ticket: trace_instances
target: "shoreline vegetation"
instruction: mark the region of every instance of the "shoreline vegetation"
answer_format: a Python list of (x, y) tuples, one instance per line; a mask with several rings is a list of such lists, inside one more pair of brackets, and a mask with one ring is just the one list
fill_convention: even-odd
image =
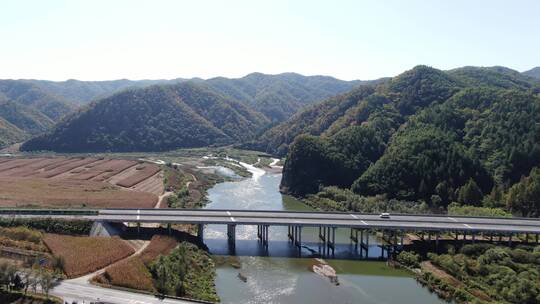
[(484, 243), (465, 245), (458, 250), (449, 244), (442, 254), (429, 253), (424, 258), (413, 252), (405, 251), (401, 252), (396, 258), (397, 264), (410, 270), (415, 273), (417, 281), (427, 287), (431, 291), (437, 293), (439, 297), (448, 301), (452, 300), (458, 303), (540, 303), (540, 287), (538, 283), (540, 279), (540, 246), (519, 245), (515, 248), (511, 248)]

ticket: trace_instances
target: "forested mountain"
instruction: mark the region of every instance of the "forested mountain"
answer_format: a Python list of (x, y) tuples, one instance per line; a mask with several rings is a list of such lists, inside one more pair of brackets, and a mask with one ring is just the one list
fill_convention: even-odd
[[(532, 78), (505, 68), (482, 68), (468, 67), (445, 72), (424, 66), (418, 66), (384, 83), (360, 88), (312, 107), (297, 114), (286, 122), (266, 132), (258, 145), (267, 151), (282, 154), (288, 151), (281, 188), (286, 192), (301, 195), (318, 192), (321, 186), (337, 186), (350, 189), (359, 195), (368, 196), (378, 195), (405, 200), (423, 200), (436, 207), (443, 207), (453, 201), (471, 204), (505, 205), (501, 193), (506, 191), (523, 176), (528, 176), (531, 169), (540, 164), (540, 108), (539, 83)], [(540, 204), (537, 209), (530, 211), (540, 213)]]
[(221, 145), (250, 139), (269, 122), (263, 115), (252, 110), (243, 104), (218, 94), (203, 84), (191, 82), (185, 82), (175, 85), (159, 85), (146, 88), (127, 90), (93, 103), (62, 121), (50, 132), (32, 139), (23, 144), (21, 149), (26, 151), (47, 150), (62, 152), (135, 151), (160, 151), (186, 147), (196, 147), (212, 145)]
[(214, 78), (204, 81), (209, 86), (224, 95), (229, 96), (252, 107), (257, 111), (262, 112), (271, 122), (280, 122), (288, 118), (304, 106), (350, 90), (364, 82), (360, 81), (344, 81), (326, 76), (305, 76), (294, 73), (286, 73), (275, 75), (270, 75), (259, 73), (253, 73), (241, 78), (231, 79), (222, 77)]
[(524, 72), (522, 73), (525, 75), (539, 79), (540, 79), (540, 67), (536, 67), (532, 69)]
[(27, 134), (4, 119), (0, 117), (0, 147), (15, 143), (24, 140), (27, 136)]
[[(220, 77), (207, 80), (195, 78), (191, 80), (212, 90), (216, 93), (243, 104), (255, 112), (262, 113), (261, 123), (265, 123), (267, 128), (271, 125), (288, 118), (305, 105), (317, 102), (331, 96), (347, 91), (364, 82), (358, 81), (342, 81), (328, 76), (304, 76), (292, 73), (273, 75), (254, 73), (241, 78), (233, 79)], [(10, 106), (17, 105), (19, 111), (23, 111), (21, 107), (25, 107), (24, 112), (34, 112), (30, 116), (39, 120), (32, 123), (25, 121), (26, 126), (20, 130), (23, 137), (11, 136), (7, 138), (0, 138), (1, 146), (13, 143), (13, 139), (19, 140), (49, 129), (52, 125), (42, 118), (36, 110), (54, 122), (58, 122), (61, 118), (92, 101), (106, 98), (123, 90), (147, 87), (151, 85), (181, 83), (189, 80), (178, 78), (170, 80), (142, 80), (134, 81), (125, 79), (109, 81), (86, 81), (70, 80), (57, 82), (42, 80), (0, 80), (0, 101), (10, 101)], [(4, 117), (0, 112), (0, 116), (12, 123), (14, 117)], [(241, 107), (236, 110), (246, 109)]]
[(36, 109), (54, 121), (58, 121), (61, 117), (70, 112), (74, 109), (74, 106), (68, 101), (42, 89), (37, 86), (25, 81), (13, 80), (0, 80), (0, 95), (3, 99)]
[(82, 81), (70, 79), (66, 81), (58, 81), (60, 82), (41, 80), (27, 80), (27, 82), (31, 83), (44, 90), (53, 94), (61, 97), (77, 105), (83, 105), (88, 103), (93, 100), (108, 96), (109, 95), (129, 88), (146, 87), (151, 85), (185, 81), (184, 79), (166, 80), (141, 80), (135, 81), (124, 79), (108, 81)]
[(30, 135), (35, 135), (43, 132), (49, 129), (54, 123), (54, 121), (39, 111), (31, 107), (14, 102), (0, 99), (0, 116), (14, 126)]
[(72, 105), (60, 97), (51, 94), (28, 82), (11, 80), (0, 80), (0, 147), (19, 142), (32, 136), (50, 129), (56, 121), (60, 120), (60, 118), (74, 109)]

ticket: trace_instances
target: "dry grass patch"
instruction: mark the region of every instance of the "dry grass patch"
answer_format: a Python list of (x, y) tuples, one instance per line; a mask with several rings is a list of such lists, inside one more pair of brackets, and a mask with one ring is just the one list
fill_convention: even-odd
[(94, 281), (101, 284), (116, 286), (152, 292), (155, 292), (152, 276), (147, 267), (142, 261), (140, 257), (134, 257), (121, 262), (109, 268), (102, 274), (95, 278)]
[(46, 245), (51, 251), (53, 255), (63, 257), (64, 261), (64, 272), (70, 278), (90, 273), (101, 269), (134, 253), (134, 249), (126, 242), (116, 237), (111, 238), (97, 237), (85, 237), (71, 236), (52, 234), (46, 234), (43, 240)]
[(105, 272), (93, 279), (97, 283), (154, 292), (155, 290), (151, 273), (149, 271), (149, 264), (153, 261), (160, 255), (167, 255), (179, 244), (175, 238), (161, 235), (153, 236), (150, 244), (141, 254), (107, 268)]

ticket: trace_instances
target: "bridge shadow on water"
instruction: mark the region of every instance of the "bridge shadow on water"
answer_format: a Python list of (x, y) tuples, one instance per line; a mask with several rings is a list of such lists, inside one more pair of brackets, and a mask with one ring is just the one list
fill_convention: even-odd
[(204, 239), (204, 243), (208, 247), (211, 254), (221, 256), (248, 256), (271, 257), (294, 258), (318, 258), (331, 259), (354, 260), (383, 260), (387, 258), (387, 253), (385, 249), (383, 257), (381, 255), (382, 251), (378, 244), (369, 245), (369, 253), (366, 257), (366, 252), (353, 244), (340, 244), (336, 243), (334, 252), (329, 248), (325, 249), (322, 243), (316, 242), (303, 242), (300, 249), (291, 242), (286, 240), (273, 240), (269, 241), (268, 246), (264, 246), (262, 242), (256, 239), (237, 239), (234, 245), (230, 245), (227, 239), (215, 238), (210, 239)]

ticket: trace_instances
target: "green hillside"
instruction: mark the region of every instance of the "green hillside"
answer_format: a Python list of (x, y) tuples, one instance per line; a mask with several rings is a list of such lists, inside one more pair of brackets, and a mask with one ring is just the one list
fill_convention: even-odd
[(152, 86), (147, 88), (127, 90), (91, 104), (68, 117), (48, 133), (29, 140), (20, 148), (24, 150), (48, 150), (62, 152), (145, 151), (161, 151), (187, 147), (198, 147), (212, 145), (221, 145), (250, 139), (268, 122), (264, 116), (251, 110), (244, 105), (218, 94), (201, 84), (186, 82), (175, 85)]
[(168, 81), (169, 80), (141, 80), (135, 81), (124, 79), (108, 81), (82, 81), (71, 79), (70, 80), (57, 82), (53, 81), (39, 80), (28, 80), (28, 81), (46, 91), (63, 98), (77, 105), (84, 105), (95, 99), (99, 99), (101, 97), (105, 97), (111, 94), (130, 88), (146, 87), (151, 85), (162, 84), (169, 82), (178, 82), (182, 81), (181, 79)]
[(538, 79), (540, 79), (540, 67), (536, 67), (532, 69), (524, 72), (522, 74)]
[(26, 81), (12, 80), (0, 80), (0, 94), (6, 99), (10, 101), (36, 109), (49, 118), (54, 121), (58, 121), (65, 115), (73, 111), (75, 107), (68, 101), (62, 98), (44, 90)]
[(419, 66), (377, 86), (367, 87), (326, 101), (294, 116), (286, 122), (266, 132), (258, 143), (268, 152), (281, 153), (288, 151), (281, 188), (286, 192), (301, 195), (318, 192), (321, 186), (336, 186), (352, 190), (357, 194), (365, 196), (383, 195), (403, 200), (423, 200), (433, 207), (443, 207), (450, 202), (455, 201), (478, 204), (506, 205), (501, 195), (536, 166), (540, 166), (540, 101), (537, 81), (505, 68), (463, 68), (446, 72), (423, 66)]
[(343, 93), (362, 83), (361, 81), (344, 81), (326, 76), (305, 76), (293, 73), (286, 73), (275, 75), (270, 75), (259, 73), (253, 73), (244, 77), (236, 79), (231, 79), (220, 77), (203, 81), (209, 86), (221, 94), (229, 96), (252, 107), (257, 111), (262, 112), (271, 122), (280, 122), (288, 118), (295, 113), (302, 107), (338, 94)]

